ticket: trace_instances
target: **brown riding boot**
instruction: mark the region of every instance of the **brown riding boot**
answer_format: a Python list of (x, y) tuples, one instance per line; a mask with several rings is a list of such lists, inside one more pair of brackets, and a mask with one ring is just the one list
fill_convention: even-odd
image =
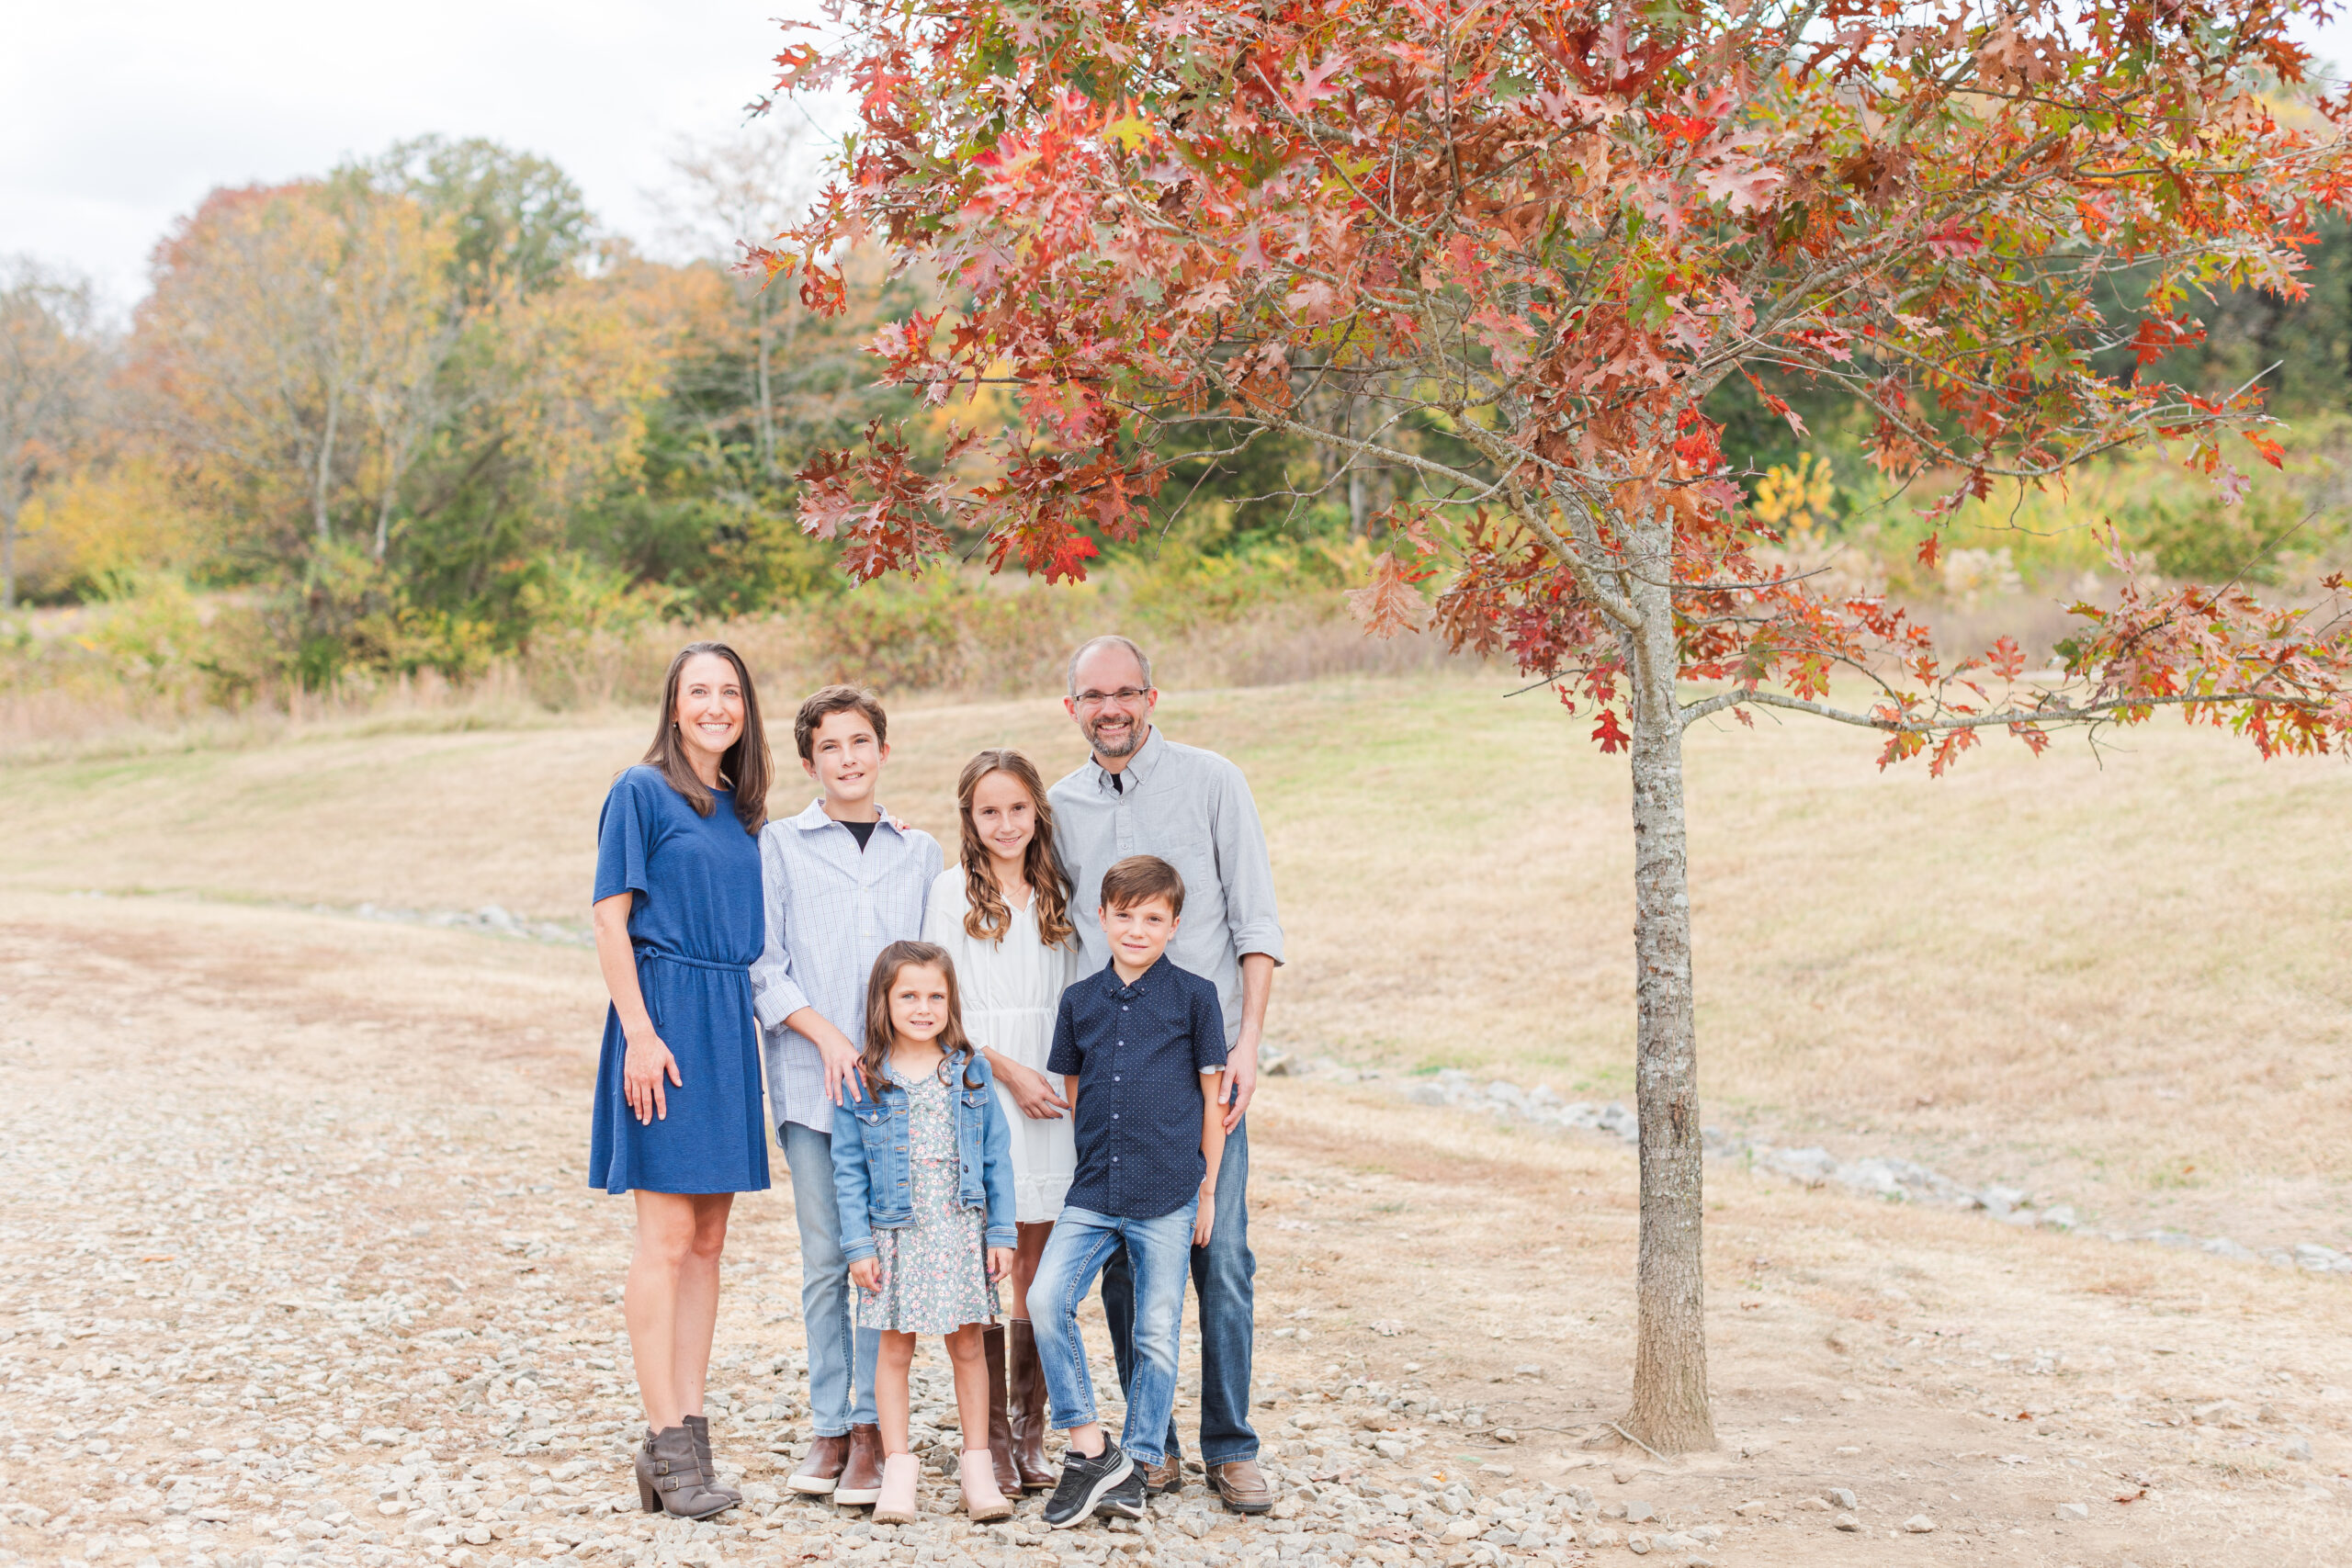
[(984, 1327), (983, 1343), (989, 1390), (989, 1444), (996, 1489), (1006, 1497), (1018, 1497), (1023, 1490), (1023, 1479), (1013, 1461), (1012, 1430), (1008, 1403), (1005, 1333), (1001, 1325), (990, 1325)]
[(884, 1479), (885, 1450), (877, 1426), (871, 1424), (854, 1425), (849, 1435), (850, 1447), (845, 1465), (831, 1495), (834, 1503), (844, 1506), (872, 1505), (881, 1496)]
[(1041, 1365), (1037, 1359), (1032, 1324), (1024, 1318), (1011, 1318), (1006, 1343), (1009, 1381), (1008, 1417), (1011, 1434), (1010, 1447), (1021, 1485), (1025, 1489), (1050, 1489), (1058, 1477), (1046, 1460), (1044, 1445), (1046, 1425), (1047, 1395)]

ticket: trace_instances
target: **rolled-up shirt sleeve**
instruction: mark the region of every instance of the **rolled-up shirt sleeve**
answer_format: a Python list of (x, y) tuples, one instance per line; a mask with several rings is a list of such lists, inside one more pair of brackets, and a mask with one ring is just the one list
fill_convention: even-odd
[(780, 829), (772, 825), (761, 833), (763, 893), (765, 914), (765, 937), (763, 953), (750, 969), (755, 1014), (763, 1029), (774, 1031), (794, 1013), (809, 1005), (808, 996), (793, 972), (786, 927), (786, 868), (775, 837)]
[(1279, 964), (1284, 962), (1283, 928), (1280, 923), (1266, 837), (1249, 786), (1238, 767), (1221, 767), (1213, 823), (1218, 874), (1223, 887), (1227, 922), (1237, 956), (1263, 953)]

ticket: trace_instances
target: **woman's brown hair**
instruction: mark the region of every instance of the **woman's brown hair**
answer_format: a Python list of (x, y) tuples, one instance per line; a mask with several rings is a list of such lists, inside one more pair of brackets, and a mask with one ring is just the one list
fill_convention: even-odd
[(861, 1064), (867, 1098), (877, 1100), (887, 1081), (887, 1064), (894, 1041), (888, 996), (901, 969), (914, 964), (940, 969), (945, 980), (948, 998), (948, 1019), (935, 1040), (945, 1055), (937, 1072), (943, 1084), (952, 1082), (951, 1066), (963, 1066), (966, 1089), (981, 1087), (969, 1069), (976, 1052), (963, 1027), (958, 983), (951, 956), (939, 945), (915, 941), (899, 941), (888, 945), (878, 955), (869, 976), (865, 1041)]
[(1058, 861), (1052, 812), (1041, 777), (1033, 763), (1016, 749), (991, 749), (979, 751), (965, 765), (956, 786), (961, 829), (961, 863), (965, 873), (967, 910), (963, 922), (967, 934), (976, 939), (1001, 942), (1011, 929), (1012, 913), (995, 881), (989, 852), (975, 824), (972, 800), (978, 784), (990, 773), (1001, 772), (1012, 776), (1032, 797), (1035, 830), (1023, 856), (1023, 875), (1030, 887), (1040, 939), (1048, 948), (1064, 944), (1076, 930), (1068, 913), (1071, 885)]
[(713, 796), (688, 761), (677, 727), (677, 708), (684, 668), (697, 655), (713, 654), (731, 664), (743, 696), (743, 725), (737, 739), (720, 758), (720, 783), (732, 791), (735, 813), (747, 833), (756, 835), (766, 819), (765, 800), (771, 780), (771, 759), (753, 684), (742, 658), (728, 645), (715, 641), (698, 641), (684, 647), (673, 659), (666, 675), (657, 732), (641, 762), (660, 770), (668, 784), (702, 817), (709, 817), (714, 807)]

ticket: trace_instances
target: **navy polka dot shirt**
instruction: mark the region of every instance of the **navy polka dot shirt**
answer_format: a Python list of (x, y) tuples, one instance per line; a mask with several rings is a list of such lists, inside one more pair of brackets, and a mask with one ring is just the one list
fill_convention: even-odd
[(1203, 1073), (1222, 1068), (1227, 1059), (1222, 1015), (1216, 984), (1161, 957), (1132, 985), (1123, 983), (1112, 964), (1068, 987), (1060, 999), (1047, 1072), (1077, 1077), (1076, 1169), (1065, 1201), (1078, 1208), (1121, 1218), (1149, 1219), (1170, 1213), (1193, 1199), (1207, 1171), (1200, 1147), (1204, 1110)]

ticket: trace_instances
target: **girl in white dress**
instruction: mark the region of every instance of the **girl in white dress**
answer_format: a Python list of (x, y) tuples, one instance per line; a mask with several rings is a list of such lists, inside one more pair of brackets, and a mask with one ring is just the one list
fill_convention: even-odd
[(1081, 960), (1070, 917), (1070, 885), (1058, 862), (1046, 791), (1035, 766), (1017, 750), (981, 750), (965, 766), (957, 784), (962, 856), (935, 880), (928, 897), (922, 939), (947, 950), (956, 967), (967, 1033), (988, 1060), (1011, 1133), (1018, 1242), (1010, 1284), (1010, 1332), (989, 1328), (987, 1347), (995, 1410), (1005, 1419), (989, 1446), (999, 1457), (998, 1485), (1008, 1494), (1053, 1485), (1056, 1477), (1044, 1454), (1046, 1393), (1025, 1309), (1026, 1292), (1075, 1169), (1074, 1127), (1069, 1102), (1045, 1071), (1060, 995), (1079, 976)]

